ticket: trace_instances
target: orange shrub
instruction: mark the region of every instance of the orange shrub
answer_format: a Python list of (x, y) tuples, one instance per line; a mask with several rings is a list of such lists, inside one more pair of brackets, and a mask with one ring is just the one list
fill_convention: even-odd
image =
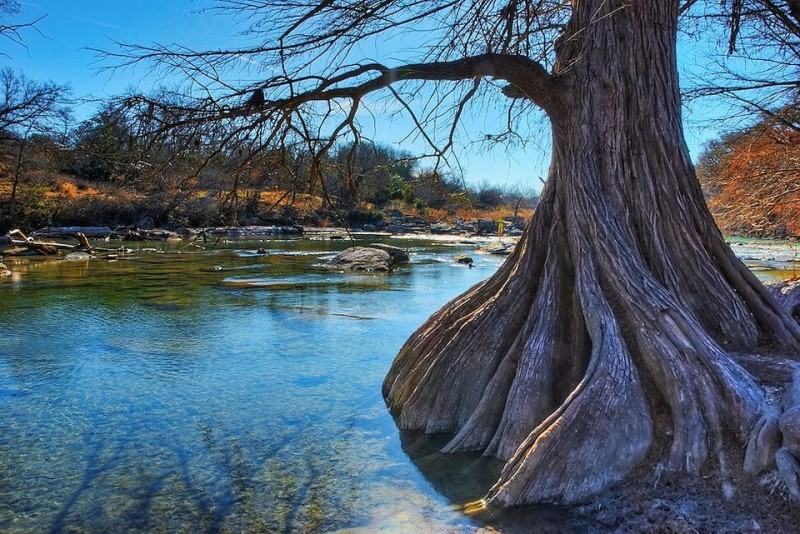
[(769, 236), (790, 234), (800, 237), (800, 133), (781, 126), (765, 126), (734, 138), (728, 143), (724, 154), (720, 157), (712, 176), (700, 177), (713, 187), (714, 195), (707, 202), (721, 229), (727, 233)]

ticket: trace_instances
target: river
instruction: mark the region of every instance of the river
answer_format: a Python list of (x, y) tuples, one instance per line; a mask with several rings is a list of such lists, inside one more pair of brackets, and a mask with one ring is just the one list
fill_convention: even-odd
[[(382, 378), (405, 339), (438, 307), (495, 271), (503, 257), (473, 254), (474, 269), (453, 263), (454, 254), (474, 251), (475, 245), (421, 239), (384, 241), (410, 250), (412, 262), (388, 275), (332, 272), (319, 265), (328, 256), (352, 243), (341, 241), (298, 239), (220, 241), (216, 247), (187, 244), (129, 244), (132, 254), (88, 260), (4, 259), (16, 275), (0, 287), (0, 532), (312, 532), (341, 530), (371, 532), (470, 532), (483, 527), (459, 511), (462, 504), (483, 494), (496, 475), (496, 463), (467, 456), (436, 454), (437, 439), (399, 433), (380, 396)], [(569, 522), (570, 518), (549, 512), (542, 521)]]

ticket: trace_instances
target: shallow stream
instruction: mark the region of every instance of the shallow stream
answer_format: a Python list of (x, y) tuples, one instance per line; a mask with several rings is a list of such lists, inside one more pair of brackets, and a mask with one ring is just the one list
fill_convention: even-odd
[[(472, 270), (454, 263), (451, 257), (476, 247), (429, 241), (387, 241), (411, 251), (412, 263), (390, 274), (344, 274), (319, 267), (325, 256), (350, 244), (343, 241), (275, 239), (221, 242), (214, 251), (188, 243), (159, 245), (157, 251), (141, 251), (153, 244), (128, 244), (135, 252), (115, 259), (99, 258), (89, 260), (3, 259), (16, 275), (0, 287), (0, 532), (317, 532), (321, 531), (456, 532), (479, 530), (482, 525), (459, 512), (459, 505), (484, 494), (498, 466), (473, 457), (438, 455), (432, 437), (400, 435), (380, 396), (381, 380), (403, 342), (435, 309), (494, 272), (503, 258), (476, 254)], [(549, 511), (545, 522), (568, 520)]]
[[(135, 253), (112, 260), (3, 260), (15, 273), (14, 281), (0, 284), (0, 532), (144, 531), (181, 532), (248, 531), (285, 532), (362, 528), (366, 531), (427, 531), (470, 530), (475, 524), (460, 514), (450, 500), (469, 499), (484, 490), (450, 481), (447, 498), (425, 477), (453, 477), (463, 469), (465, 484), (480, 480), (484, 466), (440, 458), (422, 437), (400, 437), (380, 395), (381, 381), (396, 352), (415, 328), (445, 302), (492, 273), (503, 259), (475, 254), (474, 269), (452, 263), (452, 255), (476, 248), (423, 241), (395, 242), (411, 251), (413, 263), (390, 274), (345, 274), (320, 268), (324, 255), (349, 245), (345, 241), (275, 240), (221, 242), (214, 251), (184, 244), (159, 246), (159, 252), (139, 252), (152, 244), (128, 244)], [(405, 451), (412, 451), (424, 467), (413, 463)]]

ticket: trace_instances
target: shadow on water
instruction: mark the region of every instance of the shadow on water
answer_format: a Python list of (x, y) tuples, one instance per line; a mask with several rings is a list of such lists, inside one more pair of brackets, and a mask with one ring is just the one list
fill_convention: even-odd
[(440, 434), (425, 434), (418, 431), (401, 431), (400, 436), (402, 449), (421, 473), (437, 492), (449, 500), (456, 509), (462, 510), (479, 524), (506, 533), (583, 533), (597, 530), (597, 525), (591, 525), (585, 520), (570, 515), (567, 510), (553, 506), (522, 507), (503, 513), (488, 510), (479, 503), (499, 478), (504, 463), (496, 459), (472, 453), (440, 453), (441, 448), (450, 440), (451, 436)]
[(418, 262), (420, 256), (442, 257), (441, 246), (418, 245), (412, 264), (389, 275), (360, 275), (319, 269), (320, 256), (346, 244), (266, 241), (252, 244), (275, 253), (240, 258), (241, 241), (212, 253), (140, 255), (125, 262), (26, 262), (21, 283), (0, 291), (0, 532), (329, 532), (470, 532), (483, 528), (510, 531), (519, 523), (525, 531), (569, 532), (564, 511), (525, 513), (527, 523), (508, 518), (469, 519), (462, 507), (481, 498), (499, 477), (500, 462), (475, 455), (441, 455), (444, 436), (399, 435), (379, 393), (384, 373), (409, 333), (439, 306), (489, 275), (500, 260), (481, 257), (475, 269), (456, 268), (448, 261)]
[[(70, 522), (66, 519), (79, 508), (80, 501), (90, 490), (95, 482), (104, 474), (118, 468), (125, 456), (123, 441), (119, 441), (110, 454), (104, 453), (109, 443), (101, 436), (87, 434), (85, 438), (85, 450), (87, 451), (86, 464), (80, 484), (68, 497), (55, 515), (50, 528), (51, 533), (58, 533), (65, 532), (65, 527)], [(131, 437), (130, 432), (127, 438)]]
[(462, 505), (482, 498), (499, 477), (502, 463), (496, 459), (468, 453), (444, 454), (438, 451), (449, 441), (449, 436), (441, 434), (426, 434), (416, 431), (400, 431), (400, 437), (402, 449), (431, 485), (442, 495), (455, 505)]

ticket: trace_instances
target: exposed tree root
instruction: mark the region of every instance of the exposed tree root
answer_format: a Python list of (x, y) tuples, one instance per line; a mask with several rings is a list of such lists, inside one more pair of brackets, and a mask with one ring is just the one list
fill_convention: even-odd
[[(732, 260), (693, 242), (702, 252), (700, 261), (711, 264), (702, 295), (685, 296), (687, 291), (699, 291), (698, 285), (679, 282), (686, 269), (671, 270), (665, 261), (655, 274), (632, 237), (603, 206), (559, 203), (553, 187), (545, 193), (540, 210), (514, 254), (494, 277), (471, 290), (435, 314), (403, 347), (384, 383), (384, 394), (402, 428), (454, 434), (442, 451), (478, 451), (508, 461), (500, 478), (485, 500), (491, 506), (507, 507), (532, 502), (573, 502), (586, 498), (625, 476), (648, 455), (656, 442), (670, 450), (663, 463), (668, 470), (696, 473), (713, 464), (723, 475), (733, 468), (756, 474), (773, 465), (777, 446), (777, 409), (770, 406), (753, 378), (722, 349), (718, 337), (749, 348), (756, 338), (769, 338), (774, 344), (793, 343), (797, 329), (769, 299), (758, 300), (761, 311), (741, 315), (760, 290), (727, 292), (732, 305), (711, 318), (703, 297), (730, 282), (725, 273), (733, 273), (742, 285), (746, 280), (735, 267), (718, 265)], [(731, 341), (728, 327), (741, 319), (752, 331)], [(656, 427), (651, 416), (653, 409), (669, 414), (667, 426)], [(731, 444), (747, 449), (746, 458), (730, 459), (728, 453)], [(682, 262), (692, 255), (682, 248)], [(541, 223), (549, 215), (549, 227)]]

